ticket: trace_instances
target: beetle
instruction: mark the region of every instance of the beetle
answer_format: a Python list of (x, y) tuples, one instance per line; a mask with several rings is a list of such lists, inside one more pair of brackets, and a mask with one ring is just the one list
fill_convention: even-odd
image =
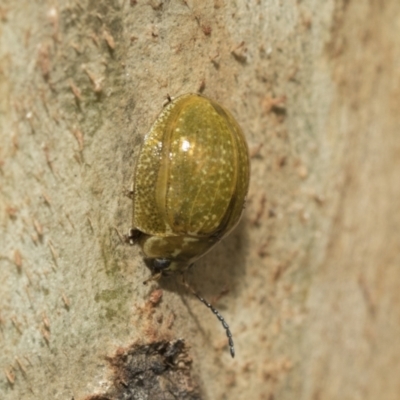
[[(134, 175), (132, 195), (133, 199), (133, 226), (128, 236), (130, 243), (138, 243), (143, 251), (145, 260), (153, 275), (151, 279), (156, 279), (161, 276), (184, 272), (197, 260), (205, 254), (233, 229), (239, 222), (244, 206), (249, 184), (249, 153), (247, 144), (240, 126), (229, 112), (216, 102), (201, 95), (189, 93), (170, 101), (164, 108), (145, 137), (137, 159)], [(232, 358), (234, 354), (232, 336), (222, 315), (184, 282), (187, 287), (208, 307), (214, 312), (223, 325), (228, 335)]]

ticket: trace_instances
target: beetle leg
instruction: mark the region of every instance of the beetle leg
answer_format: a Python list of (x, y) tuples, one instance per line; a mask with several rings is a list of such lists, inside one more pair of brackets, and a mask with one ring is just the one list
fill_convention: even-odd
[(168, 104), (172, 102), (172, 98), (171, 97), (167, 92), (166, 99), (163, 103), (163, 107), (167, 106)]
[(128, 233), (128, 234), (123, 235), (124, 241), (124, 242), (129, 244), (131, 245), (135, 245), (137, 242), (141, 234), (142, 233), (138, 230), (134, 228), (131, 228)]
[(127, 242), (125, 240), (125, 236), (127, 235), (121, 235), (121, 234), (117, 228), (118, 227), (113, 226), (113, 227), (115, 230), (121, 242), (123, 243)]
[(162, 274), (162, 272), (159, 272), (155, 274), (150, 276), (150, 277), (146, 279), (146, 280), (142, 283), (146, 285), (149, 282), (153, 281), (157, 281), (161, 278)]
[(127, 189), (129, 188), (124, 188), (122, 192), (123, 192), (123, 195), (127, 197), (132, 200), (133, 200), (134, 196), (134, 192), (133, 188)]

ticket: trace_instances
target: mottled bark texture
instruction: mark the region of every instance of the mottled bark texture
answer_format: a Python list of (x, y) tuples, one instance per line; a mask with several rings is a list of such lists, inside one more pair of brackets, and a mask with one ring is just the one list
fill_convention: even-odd
[[(398, 400), (400, 391), (400, 45), (400, 1), (363, 0), (92, 0), (0, 1), (0, 399), (203, 399)], [(130, 186), (138, 146), (168, 97), (189, 92), (201, 92), (227, 107), (243, 127), (252, 152), (251, 186), (244, 216), (238, 228), (190, 271), (188, 281), (221, 311), (234, 335), (237, 357), (230, 359), (224, 332), (215, 317), (173, 278), (142, 285), (149, 274), (137, 248), (123, 244), (118, 236), (130, 229), (132, 206), (124, 191)]]

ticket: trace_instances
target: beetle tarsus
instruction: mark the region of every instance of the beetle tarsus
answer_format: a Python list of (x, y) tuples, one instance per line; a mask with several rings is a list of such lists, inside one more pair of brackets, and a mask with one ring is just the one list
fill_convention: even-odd
[(118, 227), (113, 226), (113, 227), (117, 234), (119, 238), (122, 243), (126, 243), (126, 236), (128, 235), (122, 235), (117, 228)]
[(150, 276), (149, 278), (144, 281), (143, 282), (144, 286), (145, 285), (149, 282), (154, 281), (156, 281), (160, 279), (162, 275), (162, 272), (160, 272)]

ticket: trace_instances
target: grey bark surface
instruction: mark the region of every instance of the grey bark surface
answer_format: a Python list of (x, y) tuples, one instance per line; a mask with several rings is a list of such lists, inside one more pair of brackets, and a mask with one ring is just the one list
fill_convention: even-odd
[[(0, 5), (0, 399), (90, 399), (123, 398), (129, 388), (130, 398), (273, 399), (398, 399), (400, 391), (400, 115), (399, 110), (400, 86), (400, 5), (399, 1), (331, 0), (263, 0), (237, 1), (149, 0), (19, 1), (1, 0)], [(146, 286), (142, 283), (149, 275), (138, 249), (122, 243), (118, 234), (129, 230), (133, 206), (123, 192), (131, 183), (138, 146), (169, 95), (173, 97), (188, 92), (199, 92), (220, 102), (233, 113), (245, 132), (252, 154), (251, 186), (244, 216), (236, 230), (190, 270), (189, 281), (222, 312), (234, 335), (237, 357), (230, 359), (223, 330), (215, 317), (172, 277)], [(153, 383), (141, 391), (130, 385), (143, 364)]]

